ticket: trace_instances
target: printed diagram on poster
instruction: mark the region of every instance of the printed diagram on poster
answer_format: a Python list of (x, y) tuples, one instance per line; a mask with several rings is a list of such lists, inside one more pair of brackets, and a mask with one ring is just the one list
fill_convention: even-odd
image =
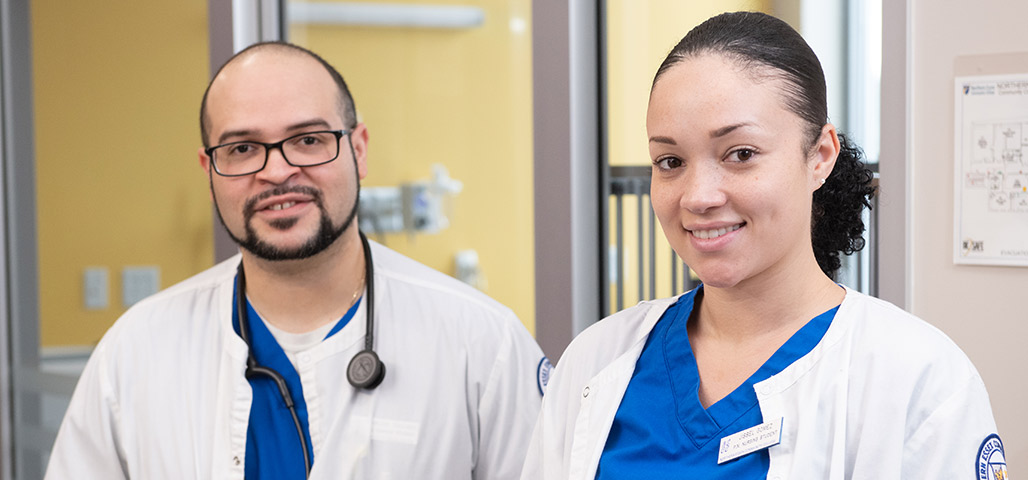
[(955, 78), (955, 149), (954, 262), (958, 264), (1028, 266), (1028, 73), (1013, 75), (965, 76)]

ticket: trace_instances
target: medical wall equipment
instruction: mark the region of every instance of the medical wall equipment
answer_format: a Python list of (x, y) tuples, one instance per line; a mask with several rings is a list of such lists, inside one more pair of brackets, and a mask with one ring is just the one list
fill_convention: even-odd
[(432, 169), (432, 180), (405, 183), (398, 186), (376, 187), (364, 187), (360, 189), (358, 218), (361, 230), (377, 234), (401, 232), (413, 233), (437, 233), (449, 226), (449, 213), (452, 199), (463, 189), (461, 181), (450, 178), (447, 170), (442, 164), (433, 164)]

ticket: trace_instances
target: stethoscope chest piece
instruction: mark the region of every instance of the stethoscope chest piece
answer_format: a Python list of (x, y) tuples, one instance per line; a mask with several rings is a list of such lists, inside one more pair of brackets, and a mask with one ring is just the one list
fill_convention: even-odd
[(351, 360), (347, 369), (347, 379), (352, 386), (363, 389), (372, 389), (379, 385), (384, 378), (385, 370), (385, 366), (374, 351), (370, 350), (362, 350), (355, 355)]

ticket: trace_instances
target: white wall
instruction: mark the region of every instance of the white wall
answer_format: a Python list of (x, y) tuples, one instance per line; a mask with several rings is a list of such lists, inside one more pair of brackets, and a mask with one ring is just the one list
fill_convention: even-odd
[[(908, 310), (941, 328), (970, 356), (986, 382), (1013, 477), (1028, 476), (1028, 410), (1024, 405), (1028, 395), (1028, 268), (957, 266), (952, 261), (954, 147), (953, 84), (955, 58), (962, 56), (1028, 51), (1028, 33), (1024, 19), (1028, 17), (1028, 2), (1011, 0), (909, 0), (884, 2), (885, 41), (885, 69), (892, 69), (883, 82), (883, 186), (884, 192), (882, 248), (888, 250), (888, 264), (882, 264), (882, 297), (904, 305)], [(896, 132), (905, 132), (904, 139), (896, 139)], [(893, 162), (888, 170), (884, 162)]]

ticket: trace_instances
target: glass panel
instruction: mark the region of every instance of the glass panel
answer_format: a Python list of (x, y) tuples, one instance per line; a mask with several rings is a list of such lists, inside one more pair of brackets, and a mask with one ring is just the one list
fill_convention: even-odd
[(34, 0), (27, 2), (31, 10), (31, 68), (33, 105), (15, 113), (16, 118), (34, 118), (35, 183), (26, 190), (33, 198), (36, 210), (18, 213), (34, 219), (36, 245), (32, 251), (12, 251), (12, 258), (38, 253), (38, 273), (38, 284), (18, 288), (37, 289), (38, 304), (21, 310), (27, 314), (15, 318), (14, 343), (16, 478), (41, 478), (46, 459), (76, 380), (95, 343), (132, 302), (210, 266), (213, 260), (211, 210), (207, 183), (197, 163), (199, 101), (208, 79), (207, 1), (195, 0), (146, 4), (129, 0), (97, 2), (57, 2)]
[(699, 282), (670, 248), (650, 208), (649, 193), (650, 162), (646, 139), (645, 116), (651, 82), (660, 63), (673, 46), (694, 26), (712, 16), (725, 11), (745, 10), (770, 12), (772, 1), (740, 1), (718, 0), (697, 1), (655, 0), (647, 2), (624, 0), (606, 0), (606, 112), (609, 191), (607, 225), (608, 300), (604, 313), (608, 314), (647, 299), (671, 296), (689, 288)]
[[(853, 0), (846, 2), (823, 2), (801, 1), (801, 32), (821, 59), (828, 83), (830, 120), (854, 143), (863, 149), (870, 168), (877, 172), (879, 144), (881, 55), (881, 0)], [(842, 258), (843, 265), (838, 274), (838, 282), (865, 293), (875, 294), (877, 289), (875, 279), (875, 227), (877, 220), (877, 199), (873, 199), (871, 211), (865, 211), (865, 246), (863, 250)]]
[[(882, 41), (882, 0), (849, 0), (848, 5), (847, 26), (846, 31), (850, 32), (847, 39), (848, 53), (845, 57), (848, 63), (848, 118), (846, 130), (857, 145), (863, 149), (869, 166), (877, 173), (880, 151)], [(865, 211), (865, 224), (868, 228), (865, 235), (866, 245), (864, 250), (845, 258), (842, 274), (849, 276), (841, 282), (868, 294), (877, 295), (877, 284), (876, 233), (878, 210), (878, 197), (873, 200), (871, 211)]]
[(868, 162), (872, 164), (878, 164), (880, 148), (882, 44), (882, 0), (849, 0), (848, 7), (847, 29), (850, 33), (848, 38), (849, 80), (849, 115), (848, 128), (854, 140), (864, 149)]
[(397, 2), (287, 2), (289, 40), (312, 49), (336, 67), (346, 79), (353, 94), (360, 118), (370, 128), (369, 175), (362, 183), (360, 225), (374, 239), (433, 268), (465, 280), (507, 306), (534, 332), (533, 202), (532, 179), (531, 0), (469, 0), (449, 2), (427, 1)]

